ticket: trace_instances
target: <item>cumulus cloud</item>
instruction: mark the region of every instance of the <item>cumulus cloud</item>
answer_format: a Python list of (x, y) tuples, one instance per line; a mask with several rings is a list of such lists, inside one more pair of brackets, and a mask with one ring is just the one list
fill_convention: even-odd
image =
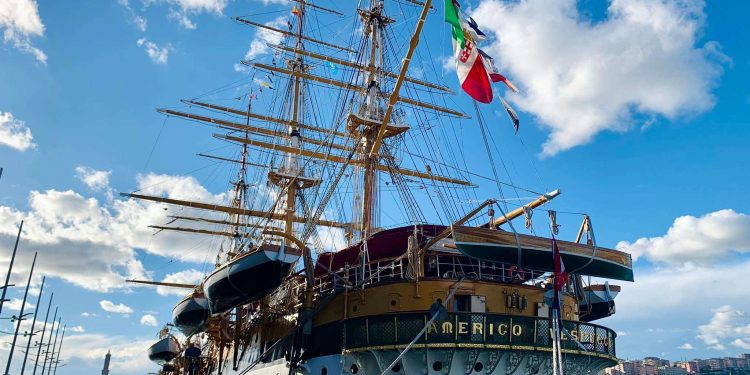
[(162, 65), (167, 64), (170, 52), (172, 48), (169, 44), (165, 46), (160, 46), (153, 42), (149, 41), (145, 38), (141, 38), (137, 40), (137, 45), (143, 48), (146, 53), (153, 63)]
[(94, 313), (84, 312), (80, 314), (82, 315), (80, 316), (87, 317), (94, 317), (98, 316)]
[[(181, 271), (167, 275), (161, 282), (167, 283), (188, 284), (198, 285), (202, 282), (204, 274), (198, 270), (192, 269)], [(165, 296), (169, 295), (184, 296), (188, 294), (188, 290), (181, 288), (173, 288), (158, 286), (155, 291), (160, 295)]]
[(33, 137), (30, 129), (25, 124), (25, 122), (15, 119), (11, 112), (0, 112), (0, 146), (6, 146), (21, 151), (36, 147), (36, 144), (33, 143)]
[[(21, 305), (23, 301), (19, 299), (14, 298), (9, 301), (6, 302), (3, 306), (11, 310), (18, 311), (20, 311)], [(24, 306), (26, 306), (24, 308), (25, 312), (27, 312), (33, 309), (34, 309), (35, 305), (27, 301)]]
[(133, 312), (132, 308), (122, 303), (116, 304), (108, 300), (101, 300), (99, 304), (104, 311), (121, 314), (132, 314)]
[[(151, 279), (151, 275), (137, 258), (137, 251), (144, 251), (160, 256), (181, 261), (202, 263), (216, 254), (207, 255), (210, 250), (216, 250), (211, 237), (164, 231), (157, 234), (148, 225), (165, 223), (170, 215), (198, 216), (220, 218), (219, 214), (178, 207), (168, 207), (157, 203), (116, 199), (104, 203), (71, 190), (61, 191), (52, 189), (45, 191), (33, 191), (29, 194), (28, 209), (22, 210), (0, 205), (0, 243), (10, 243), (14, 241), (21, 220), (25, 220), (21, 246), (38, 250), (40, 255), (37, 263), (38, 273), (60, 278), (86, 289), (104, 292), (127, 287), (124, 279)], [(143, 194), (220, 204), (226, 204), (227, 193), (211, 194), (192, 177), (148, 174), (137, 177), (137, 189)], [(13, 275), (17, 285), (24, 283), (31, 263), (31, 254), (19, 253)], [(0, 268), (8, 266), (9, 254), (2, 253), (0, 257)], [(180, 226), (205, 226), (205, 224), (186, 222)]]
[(662, 116), (671, 119), (708, 110), (714, 106), (715, 99), (711, 92), (721, 72), (721, 61), (727, 61), (717, 42), (711, 41), (701, 47), (699, 40), (705, 24), (704, 4), (702, 0), (661, 1), (641, 0), (611, 0), (605, 20), (593, 23), (578, 12), (575, 0), (525, 0), (517, 2), (505, 2), (498, 0), (483, 0), (471, 14), (484, 30), (497, 38), (484, 49), (497, 58), (499, 67), (516, 83), (522, 87), (522, 94), (510, 97), (520, 109), (532, 113), (551, 132), (541, 152), (544, 157), (590, 142), (601, 131), (627, 131), (634, 122), (633, 118)]
[(80, 325), (76, 326), (73, 326), (67, 329), (69, 330), (69, 331), (77, 333), (84, 333), (85, 331), (84, 327)]
[(111, 368), (115, 368), (122, 373), (141, 373), (154, 372), (156, 366), (148, 360), (148, 356), (144, 354), (150, 346), (154, 343), (154, 339), (103, 335), (104, 334), (76, 334), (65, 337), (65, 346), (61, 354), (61, 359), (68, 364), (74, 359), (81, 360), (92, 366), (101, 366), (102, 361), (107, 352), (116, 353), (111, 360)]
[(96, 170), (89, 167), (83, 166), (78, 166), (75, 170), (77, 178), (83, 182), (89, 188), (94, 191), (101, 191), (107, 189), (109, 186), (109, 176), (111, 175), (111, 171)]
[(686, 350), (690, 350), (694, 349), (693, 345), (689, 343), (685, 343), (677, 347), (677, 349)]
[(642, 256), (650, 261), (663, 263), (671, 265), (684, 265), (689, 263), (708, 264), (719, 261), (734, 253), (745, 253), (750, 252), (750, 216), (728, 209), (724, 209), (698, 217), (687, 215), (676, 219), (665, 235), (651, 238), (641, 238), (632, 243), (625, 241), (618, 243), (617, 248), (631, 253), (635, 260)]
[[(283, 39), (283, 35), (279, 33), (270, 30), (257, 28), (248, 50), (244, 56), (244, 60), (252, 60), (264, 55), (272, 51), (268, 45), (280, 44)], [(275, 28), (286, 29), (288, 24), (287, 17), (285, 16), (280, 16), (275, 19), (264, 24)], [(247, 67), (238, 63), (235, 67), (235, 71), (248, 71)]]
[(3, 39), (5, 44), (9, 44), (20, 51), (31, 54), (35, 57), (38, 62), (46, 65), (47, 55), (40, 49), (31, 44), (31, 37), (40, 37), (44, 35), (45, 27), (40, 17), (36, 0), (3, 0), (0, 4), (0, 28), (3, 32)]
[(141, 317), (140, 322), (141, 325), (146, 326), (156, 327), (158, 323), (157, 324), (157, 320), (155, 316), (150, 314), (146, 314)]
[(708, 324), (698, 327), (699, 333), (698, 337), (710, 348), (718, 350), (725, 350), (728, 343), (739, 348), (746, 349), (750, 348), (750, 320), (746, 312), (736, 309), (729, 305), (725, 305), (713, 310), (713, 315)]
[(166, 4), (169, 8), (168, 18), (177, 20), (182, 27), (189, 29), (194, 29), (198, 26), (192, 21), (190, 17), (203, 13), (221, 15), (228, 4), (228, 0), (143, 0), (144, 5), (148, 6), (152, 4)]
[[(639, 268), (636, 277), (637, 282), (624, 284), (623, 291), (617, 298), (617, 313), (612, 319), (624, 322), (623, 327), (647, 321), (651, 324), (672, 323), (674, 311), (680, 311), (680, 320), (685, 322), (703, 320), (708, 310), (696, 308), (696, 298), (700, 299), (700, 306), (719, 306), (733, 300), (737, 306), (750, 310), (750, 301), (747, 297), (747, 290), (738, 286), (737, 275), (744, 275), (750, 273), (750, 260), (741, 262), (723, 263), (706, 266), (689, 265), (678, 267), (661, 267), (654, 269)], [(700, 286), (706, 293), (696, 294), (696, 286)], [(648, 301), (648, 308), (643, 308), (644, 301)]]

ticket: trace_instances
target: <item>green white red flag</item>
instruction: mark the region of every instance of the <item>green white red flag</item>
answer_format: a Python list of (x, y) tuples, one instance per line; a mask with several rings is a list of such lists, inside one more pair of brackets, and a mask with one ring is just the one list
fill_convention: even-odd
[(446, 0), (445, 5), (445, 21), (451, 25), (452, 29), (454, 56), (456, 60), (456, 70), (462, 89), (474, 99), (483, 103), (489, 103), (493, 101), (493, 96), (490, 77), (486, 69), (484, 61), (474, 40), (468, 35), (470, 28), (463, 19), (459, 6), (456, 0)]

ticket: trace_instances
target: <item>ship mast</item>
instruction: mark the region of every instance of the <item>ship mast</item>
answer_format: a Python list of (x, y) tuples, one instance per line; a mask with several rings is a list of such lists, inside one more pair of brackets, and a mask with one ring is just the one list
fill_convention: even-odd
[[(370, 49), (369, 60), (366, 70), (367, 77), (362, 92), (362, 101), (359, 114), (372, 122), (380, 122), (383, 118), (383, 111), (380, 105), (382, 78), (383, 51), (382, 44), (384, 27), (395, 21), (383, 15), (384, 7), (383, 1), (377, 0), (371, 0), (370, 10), (357, 10), (364, 25), (364, 30), (370, 41)], [(350, 116), (350, 129), (355, 130), (359, 128), (355, 125), (365, 125), (362, 130), (355, 134), (360, 136), (359, 152), (361, 156), (362, 170), (361, 203), (355, 197), (355, 210), (361, 205), (359, 229), (361, 240), (366, 240), (373, 232), (377, 225), (378, 193), (378, 176), (379, 155), (371, 153), (374, 142), (378, 135), (378, 128), (364, 123), (357, 123), (360, 118)]]
[[(231, 206), (238, 209), (243, 209), (246, 200), (248, 187), (246, 182), (247, 170), (248, 144), (243, 143), (241, 151), (240, 168), (238, 173), (237, 180), (233, 182), (234, 188), (234, 193)], [(243, 215), (236, 213), (234, 215), (232, 235), (233, 239), (233, 246), (226, 256), (226, 261), (228, 261), (241, 252), (244, 240), (248, 236), (239, 230), (245, 230), (248, 226), (242, 221)], [(252, 103), (254, 95), (251, 91), (248, 101), (248, 113), (252, 112)], [(246, 129), (244, 132), (244, 138), (249, 140), (249, 133)], [(250, 117), (248, 116), (246, 120), (246, 125), (250, 127)]]
[[(277, 170), (269, 171), (268, 177), (271, 182), (285, 191), (284, 224), (285, 242), (289, 242), (286, 238), (293, 237), (296, 210), (296, 197), (299, 190), (308, 188), (316, 185), (321, 181), (304, 177), (303, 172), (299, 164), (299, 155), (301, 155), (302, 140), (300, 130), (301, 119), (303, 114), (302, 99), (304, 91), (302, 86), (303, 82), (300, 74), (304, 74), (308, 69), (304, 61), (304, 55), (295, 52), (294, 58), (286, 60), (287, 66), (292, 73), (292, 78), (291, 117), (287, 123), (288, 131), (288, 150), (283, 165)], [(305, 10), (306, 3), (300, 0), (299, 7), (295, 6), (293, 13), (297, 18), (297, 28), (294, 34), (296, 40), (295, 45), (295, 50), (304, 50), (303, 41), (306, 39), (303, 34)], [(286, 245), (295, 245), (290, 243)]]

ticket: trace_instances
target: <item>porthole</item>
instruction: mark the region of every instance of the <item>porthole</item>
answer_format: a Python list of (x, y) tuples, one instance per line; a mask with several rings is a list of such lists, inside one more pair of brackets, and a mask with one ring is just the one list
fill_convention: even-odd
[(327, 369), (326, 367), (322, 367), (321, 371), (321, 375), (327, 375)]
[(438, 361), (435, 361), (432, 365), (433, 370), (438, 372), (442, 370), (443, 366), (442, 362)]
[(477, 372), (478, 372), (482, 371), (483, 367), (483, 364), (481, 362), (477, 362), (474, 366), (474, 371)]
[(356, 364), (352, 364), (351, 368), (350, 369), (351, 374), (357, 374), (359, 369), (358, 370), (358, 366)]
[(396, 306), (397, 302), (395, 299), (393, 299), (390, 301), (390, 305), (392, 306)]
[(394, 372), (399, 372), (401, 369), (401, 365), (398, 363), (396, 364), (390, 369)]

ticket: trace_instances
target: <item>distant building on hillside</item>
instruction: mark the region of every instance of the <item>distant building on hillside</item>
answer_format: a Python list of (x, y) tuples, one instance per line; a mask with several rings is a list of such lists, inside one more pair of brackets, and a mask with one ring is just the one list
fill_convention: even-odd
[(685, 375), (688, 373), (687, 372), (684, 368), (675, 366), (660, 366), (658, 367), (657, 368), (657, 374), (660, 375)]
[(643, 359), (643, 364), (646, 366), (661, 367), (670, 366), (670, 361), (665, 359), (663, 359), (656, 357), (647, 357)]
[(703, 361), (706, 366), (704, 366), (713, 371), (722, 370), (726, 368), (724, 360), (721, 358), (711, 358), (704, 361)]

